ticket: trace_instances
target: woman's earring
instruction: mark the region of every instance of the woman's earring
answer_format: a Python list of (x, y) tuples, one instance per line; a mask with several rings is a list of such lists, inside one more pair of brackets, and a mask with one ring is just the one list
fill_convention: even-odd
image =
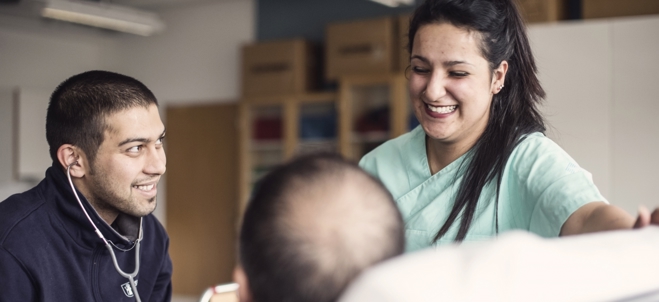
[(503, 83), (502, 86), (501, 84), (498, 88), (499, 91), (503, 89), (504, 87)]

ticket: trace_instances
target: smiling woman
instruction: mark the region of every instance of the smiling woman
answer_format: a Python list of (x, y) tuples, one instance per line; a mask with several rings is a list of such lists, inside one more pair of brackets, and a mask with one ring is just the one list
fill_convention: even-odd
[[(382, 180), (394, 197), (406, 222), (407, 250), (414, 250), (432, 245), (467, 240), (484, 240), (507, 230), (522, 229), (547, 237), (619, 228), (632, 228), (635, 219), (623, 211), (608, 204), (592, 181), (592, 177), (556, 144), (544, 135), (544, 121), (537, 108), (545, 96), (536, 74), (536, 67), (526, 34), (526, 29), (513, 0), (426, 0), (414, 13), (409, 29), (410, 70), (408, 74), (410, 99), (420, 126), (409, 133), (384, 144), (362, 158), (360, 166)], [(638, 226), (648, 224), (648, 213), (641, 213)]]

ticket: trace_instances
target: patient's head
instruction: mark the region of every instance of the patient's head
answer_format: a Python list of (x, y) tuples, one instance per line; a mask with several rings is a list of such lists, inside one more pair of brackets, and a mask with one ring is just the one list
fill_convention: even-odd
[(246, 210), (240, 236), (240, 265), (233, 276), (240, 285), (241, 301), (310, 301), (319, 302), (336, 300), (350, 281), (364, 269), (376, 263), (402, 253), (404, 248), (403, 222), (391, 196), (381, 183), (353, 164), (342, 159), (337, 155), (323, 154), (299, 158), (271, 172), (260, 183)]

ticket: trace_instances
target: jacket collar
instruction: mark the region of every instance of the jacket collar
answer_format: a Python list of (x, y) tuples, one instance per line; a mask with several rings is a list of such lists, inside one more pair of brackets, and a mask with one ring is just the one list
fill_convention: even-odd
[(141, 226), (141, 218), (121, 213), (117, 217), (112, 225), (107, 224), (83, 195), (76, 188), (76, 192), (90, 219), (88, 219), (73, 193), (65, 171), (55, 164), (46, 170), (46, 176), (42, 183), (45, 188), (45, 197), (48, 199), (54, 199), (55, 205), (63, 215), (62, 221), (68, 233), (78, 240), (89, 243), (96, 242), (104, 243), (98, 236), (89, 220), (93, 222), (106, 239), (118, 247), (123, 248), (130, 248), (134, 245), (134, 241), (138, 238)]

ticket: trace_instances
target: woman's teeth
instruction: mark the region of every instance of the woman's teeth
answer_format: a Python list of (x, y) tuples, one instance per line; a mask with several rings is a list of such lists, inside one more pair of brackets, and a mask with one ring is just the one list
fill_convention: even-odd
[(136, 188), (140, 190), (147, 191), (149, 191), (153, 189), (154, 185), (152, 184), (150, 185), (134, 186)]
[(426, 104), (429, 109), (434, 112), (437, 113), (443, 114), (450, 113), (456, 110), (457, 106), (458, 105), (448, 106), (432, 106), (428, 104)]

